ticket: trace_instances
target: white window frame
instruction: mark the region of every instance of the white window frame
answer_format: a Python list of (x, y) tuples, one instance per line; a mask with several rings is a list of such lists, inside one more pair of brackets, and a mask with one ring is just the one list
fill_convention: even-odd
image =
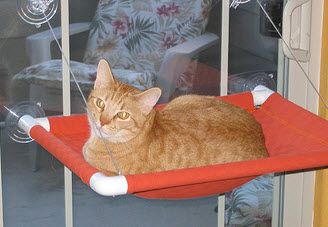
[[(283, 226), (308, 227), (313, 226), (314, 195), (315, 179), (315, 171), (309, 171), (300, 173), (286, 174), (283, 178), (279, 180), (281, 188), (275, 191), (279, 191), (283, 194), (275, 197), (275, 204), (280, 197), (281, 204), (279, 205), (280, 211), (275, 216), (283, 220), (274, 220), (275, 224), (272, 226)], [(311, 31), (300, 39), (300, 45), (309, 49), (311, 56), (309, 62), (301, 63), (307, 73), (314, 84), (319, 90), (321, 49), (322, 42), (321, 38), (323, 21), (323, 0), (312, 0), (310, 3), (303, 6), (294, 13), (301, 14), (301, 29)], [(319, 98), (304, 75), (298, 64), (293, 60), (288, 60), (287, 66), (288, 80), (286, 81), (288, 85), (286, 88), (288, 99), (309, 110), (314, 113), (318, 114), (318, 104)], [(303, 27), (309, 26), (308, 29)], [(275, 181), (278, 182), (277, 178)]]

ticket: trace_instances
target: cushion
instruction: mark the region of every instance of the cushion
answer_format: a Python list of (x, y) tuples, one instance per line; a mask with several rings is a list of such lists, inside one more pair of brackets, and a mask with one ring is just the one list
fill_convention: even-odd
[(226, 208), (225, 217), (226, 225), (231, 226), (256, 226), (261, 223), (261, 226), (271, 226), (272, 210), (273, 188), (273, 174), (261, 176), (238, 188), (226, 194)]
[(196, 0), (177, 0), (143, 1), (101, 0), (98, 5), (95, 16), (91, 25), (84, 61), (89, 64), (97, 64), (101, 58), (107, 59), (113, 68), (135, 70), (140, 72), (144, 71), (157, 75), (166, 50), (169, 48), (198, 36), (203, 33), (207, 24), (209, 12), (213, 0), (202, 1)]
[[(44, 62), (39, 64), (33, 65), (24, 69), (20, 72), (14, 76), (13, 81), (26, 81), (30, 83), (41, 85), (48, 87), (56, 88), (61, 89), (62, 85), (62, 61), (58, 59)], [(129, 84), (141, 90), (145, 90), (146, 89), (154, 86), (154, 78), (146, 73), (142, 73), (134, 71), (121, 69), (113, 69), (113, 73), (114, 77), (121, 81)], [(96, 75), (97, 66), (95, 65), (86, 64), (74, 61), (70, 61), (70, 66), (71, 70), (75, 76), (77, 81), (83, 90), (89, 90), (92, 88)], [(72, 84), (71, 89), (77, 89), (71, 75), (71, 80)]]

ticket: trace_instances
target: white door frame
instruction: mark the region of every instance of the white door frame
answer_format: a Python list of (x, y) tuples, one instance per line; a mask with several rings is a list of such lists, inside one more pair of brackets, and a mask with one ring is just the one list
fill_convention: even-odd
[[(283, 197), (284, 204), (283, 211), (283, 218), (282, 225), (285, 227), (291, 226), (296, 227), (306, 227), (313, 226), (314, 187), (315, 185), (315, 171), (310, 172), (287, 174), (285, 176), (285, 183), (283, 187), (284, 196)], [(311, 56), (309, 62), (301, 63), (307, 73), (315, 86), (319, 89), (321, 49), (322, 42), (321, 38), (323, 18), (323, 0), (313, 0), (308, 4), (303, 6), (296, 14), (302, 13), (300, 20), (301, 22), (300, 28), (301, 32), (304, 32), (299, 39), (300, 46), (309, 49)], [(308, 81), (297, 63), (293, 60), (289, 60), (288, 75), (288, 99), (314, 113), (318, 114), (318, 96)], [(308, 25), (310, 29), (306, 30)], [(309, 8), (309, 13), (306, 13)]]

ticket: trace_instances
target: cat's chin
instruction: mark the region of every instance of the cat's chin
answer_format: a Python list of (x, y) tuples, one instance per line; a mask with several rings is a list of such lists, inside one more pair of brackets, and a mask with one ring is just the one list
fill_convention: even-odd
[(125, 143), (129, 141), (131, 139), (127, 140), (121, 137), (115, 137), (109, 136), (111, 137), (108, 137), (105, 139), (112, 143)]

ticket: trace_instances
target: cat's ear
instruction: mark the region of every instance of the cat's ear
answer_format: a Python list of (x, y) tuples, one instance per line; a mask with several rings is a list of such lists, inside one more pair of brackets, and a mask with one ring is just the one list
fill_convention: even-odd
[(94, 85), (94, 89), (107, 87), (112, 86), (115, 82), (114, 78), (111, 71), (110, 67), (107, 61), (103, 59), (101, 59), (98, 65), (97, 72), (97, 76)]
[(134, 95), (141, 107), (143, 114), (148, 115), (154, 107), (159, 99), (161, 95), (161, 89), (156, 87), (152, 88), (151, 88), (139, 94), (135, 95)]

